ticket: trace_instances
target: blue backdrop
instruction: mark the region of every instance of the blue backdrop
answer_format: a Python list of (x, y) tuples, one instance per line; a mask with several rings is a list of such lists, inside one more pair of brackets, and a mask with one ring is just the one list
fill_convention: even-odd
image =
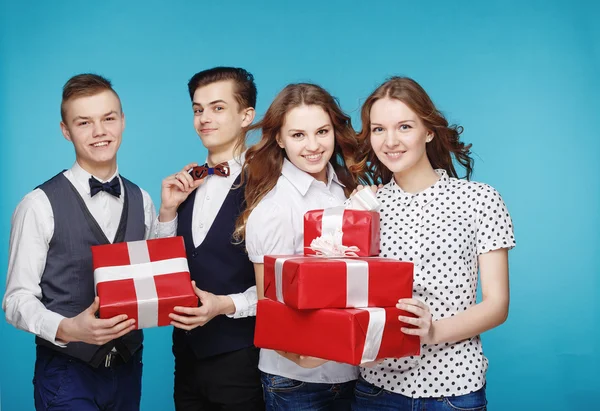
[[(192, 161), (203, 161), (206, 153), (192, 127), (192, 113), (185, 83), (194, 72), (217, 65), (243, 66), (255, 75), (259, 91), (257, 111), (260, 117), (276, 93), (289, 82), (308, 81), (320, 83), (338, 97), (359, 127), (359, 105), (378, 83), (393, 74), (409, 75), (421, 83), (450, 120), (465, 126), (464, 139), (471, 142), (476, 156), (475, 179), (495, 186), (503, 196), (514, 219), (518, 247), (510, 253), (512, 303), (507, 323), (483, 336), (485, 353), (490, 359), (488, 390), (491, 410), (579, 410), (598, 401), (600, 360), (599, 303), (600, 243), (598, 166), (600, 142), (597, 120), (600, 109), (600, 32), (598, 3), (591, 1), (425, 1), (374, 1), (362, 2), (305, 0), (301, 2), (191, 1), (156, 2), (2, 1), (0, 28), (0, 118), (2, 190), (0, 206), (0, 294), (4, 295), (10, 220), (15, 206), (26, 193), (74, 161), (73, 147), (59, 133), (60, 88), (71, 75), (92, 70), (111, 79), (122, 100), (128, 123), (119, 157), (120, 171), (146, 189), (159, 206), (161, 178)], [(1, 321), (0, 367), (3, 410), (32, 410), (33, 337)], [(172, 410), (172, 360), (169, 328), (147, 330), (142, 410)]]

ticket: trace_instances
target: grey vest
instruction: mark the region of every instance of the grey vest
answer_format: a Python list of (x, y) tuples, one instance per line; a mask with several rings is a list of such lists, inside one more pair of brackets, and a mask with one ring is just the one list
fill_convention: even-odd
[[(67, 317), (73, 317), (82, 312), (92, 304), (95, 296), (91, 246), (111, 243), (89, 211), (80, 195), (67, 178), (61, 173), (39, 186), (47, 196), (52, 208), (54, 219), (54, 233), (49, 245), (45, 268), (41, 278), (42, 302), (47, 309)], [(53, 349), (61, 353), (77, 358), (96, 367), (114, 346), (126, 361), (141, 346), (143, 339), (142, 331), (133, 331), (121, 338), (100, 346), (77, 342), (68, 343), (64, 349), (36, 336), (36, 343)], [(114, 242), (143, 240), (145, 233), (143, 197), (140, 188), (121, 176), (124, 188), (124, 204), (122, 214)]]

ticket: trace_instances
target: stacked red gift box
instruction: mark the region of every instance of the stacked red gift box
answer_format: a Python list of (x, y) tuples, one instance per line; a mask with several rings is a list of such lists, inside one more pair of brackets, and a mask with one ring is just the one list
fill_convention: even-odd
[(362, 211), (339, 208), (309, 211), (304, 218), (305, 256), (264, 256), (264, 300), (258, 301), (255, 340), (255, 346), (357, 365), (383, 358), (396, 358), (419, 354), (420, 345), (419, 338), (402, 333), (401, 327), (408, 326), (397, 319), (399, 315), (413, 316), (396, 308), (398, 298), (412, 298), (413, 264), (385, 258), (373, 257), (379, 255), (379, 214), (374, 211)]

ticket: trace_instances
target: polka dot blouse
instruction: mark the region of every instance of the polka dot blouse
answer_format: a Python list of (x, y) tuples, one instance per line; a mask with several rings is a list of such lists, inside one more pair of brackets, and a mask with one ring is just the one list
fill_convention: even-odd
[[(415, 263), (413, 296), (429, 304), (433, 320), (443, 319), (463, 311), (475, 304), (478, 275), (478, 255), (501, 248), (511, 248), (515, 245), (512, 222), (502, 198), (496, 190), (485, 184), (452, 178), (443, 170), (436, 170), (440, 178), (434, 185), (416, 194), (405, 193), (393, 180), (378, 191), (377, 196), (382, 205), (380, 209), (381, 227), (381, 256)], [(461, 395), (476, 391), (484, 385), (488, 362), (482, 351), (480, 336), (459, 342), (422, 346), (421, 355), (397, 359), (387, 359), (376, 367), (361, 369), (361, 375), (369, 382), (390, 391), (415, 398)]]

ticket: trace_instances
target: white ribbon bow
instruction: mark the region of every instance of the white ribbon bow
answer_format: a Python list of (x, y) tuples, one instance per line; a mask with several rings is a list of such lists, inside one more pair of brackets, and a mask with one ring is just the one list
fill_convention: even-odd
[(310, 247), (315, 252), (317, 256), (328, 257), (358, 257), (359, 248), (355, 246), (346, 246), (342, 244), (343, 231), (339, 229), (332, 233), (326, 233), (312, 240)]

